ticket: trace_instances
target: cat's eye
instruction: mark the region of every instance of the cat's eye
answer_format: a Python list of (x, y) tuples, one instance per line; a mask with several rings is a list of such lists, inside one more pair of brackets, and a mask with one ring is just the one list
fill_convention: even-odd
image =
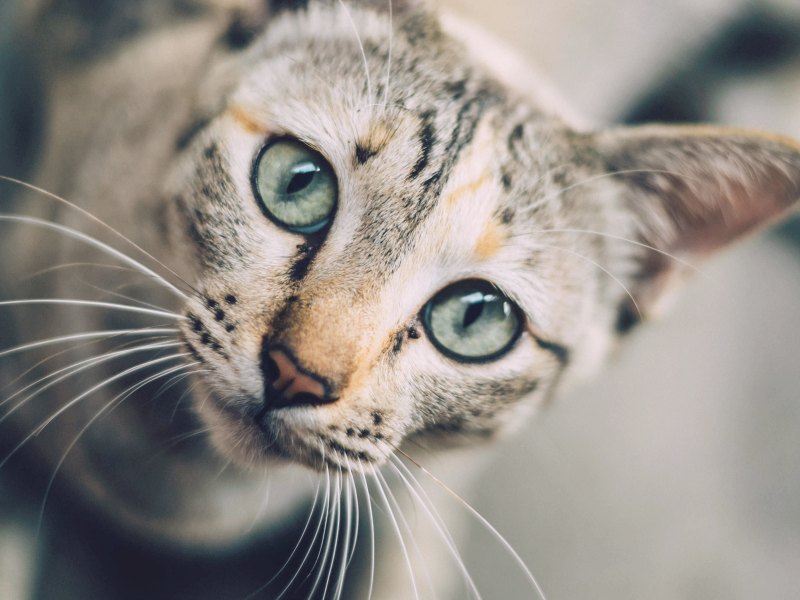
[(521, 334), (523, 321), (520, 309), (511, 301), (488, 282), (480, 280), (469, 280), (456, 283), (440, 291), (427, 303), (422, 312), (423, 324), (433, 344), (443, 353), (458, 360), (469, 362), (483, 362), (495, 359), (509, 351)]
[(321, 231), (331, 222), (337, 205), (337, 182), (331, 166), (319, 153), (296, 140), (281, 139), (265, 146), (259, 153), (255, 162), (252, 176), (253, 190), (265, 214), (277, 224), (295, 233), (310, 234)]

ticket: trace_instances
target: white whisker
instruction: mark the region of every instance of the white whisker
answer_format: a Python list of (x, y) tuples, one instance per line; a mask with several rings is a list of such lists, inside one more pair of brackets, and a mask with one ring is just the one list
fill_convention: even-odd
[(138, 390), (152, 382), (160, 378), (168, 375), (176, 371), (188, 369), (200, 363), (193, 363), (183, 364), (165, 369), (127, 388), (104, 405), (86, 424), (68, 446), (57, 463), (46, 487), (39, 515), (37, 530), (37, 537), (43, 521), (46, 503), (58, 472), (66, 460), (68, 455), (88, 429), (104, 414), (111, 411)]
[(138, 365), (129, 368), (113, 376), (108, 378), (92, 387), (71, 400), (62, 406), (38, 427), (34, 432), (36, 436), (59, 416), (83, 399), (106, 386), (130, 374), (163, 362), (186, 357), (190, 353), (178, 353), (154, 359)]
[(142, 335), (151, 333), (162, 334), (171, 334), (178, 333), (179, 329), (169, 328), (164, 328), (160, 329), (128, 329), (97, 331), (55, 337), (28, 343), (11, 348), (6, 350), (0, 351), (0, 357), (11, 355), (33, 349), (60, 343), (90, 339), (101, 339), (118, 337)]
[(28, 390), (52, 378), (56, 378), (26, 397), (13, 407), (0, 418), (0, 424), (21, 406), (45, 390), (78, 373), (117, 358), (139, 352), (180, 346), (181, 342), (162, 342), (155, 344), (148, 344), (124, 350), (109, 352), (99, 356), (81, 360), (47, 375), (24, 387), (0, 402), (1, 407)]
[(38, 298), (34, 299), (29, 299), (0, 301), (0, 306), (47, 305), (60, 305), (79, 306), (93, 308), (105, 308), (109, 309), (155, 316), (165, 317), (178, 320), (188, 320), (185, 316), (175, 313), (165, 311), (114, 303), (76, 299), (46, 298)]
[(340, 480), (334, 476), (334, 488), (335, 492), (331, 492), (326, 509), (325, 523), (319, 552), (312, 569), (317, 571), (311, 590), (307, 596), (313, 597), (314, 593), (319, 585), (321, 581), (330, 554), (330, 550), (333, 537), (333, 530), (335, 526), (336, 512), (338, 505), (339, 494), (338, 487)]
[(393, 510), (383, 486), (386, 485), (377, 470), (373, 475), (380, 495), (387, 510), (393, 528), (399, 542), (409, 575), (413, 590), (415, 599), (420, 600), (419, 593), (410, 558), (401, 530)]
[(387, 65), (386, 80), (384, 94), (384, 108), (388, 106), (390, 92), (391, 70), (393, 46), (393, 0), (388, 0), (389, 12), (389, 33), (388, 48)]
[(423, 509), (439, 534), (459, 568), (466, 581), (470, 591), (476, 598), (480, 599), (481, 595), (465, 564), (463, 559), (457, 548), (456, 544), (449, 532), (445, 523), (425, 491), (413, 475), (396, 455), (392, 455), (390, 459), (394, 464), (389, 463)]
[[(6, 176), (0, 175), (0, 179), (23, 187), (63, 204), (85, 216), (103, 227), (166, 270), (169, 273), (174, 276), (191, 290), (197, 292), (190, 284), (183, 279), (174, 271), (168, 267), (151, 254), (110, 225), (106, 223), (88, 211), (70, 201), (44, 189), (21, 180)], [(173, 286), (162, 277), (154, 273), (158, 279), (163, 280), (166, 285), (170, 286), (178, 293), (184, 296), (182, 292)]]
[(703, 184), (698, 178), (682, 173), (667, 170), (651, 169), (631, 169), (629, 170), (621, 170), (604, 173), (589, 177), (573, 184), (564, 187), (551, 194), (545, 196), (539, 199), (533, 204), (527, 208), (524, 212), (529, 212), (536, 209), (541, 205), (548, 204), (557, 199), (565, 193), (576, 188), (602, 179), (611, 178), (621, 175), (636, 174), (660, 174), (671, 175), (680, 178), (691, 180), (699, 184)]
[[(62, 355), (79, 350), (95, 343), (95, 340), (88, 340), (82, 343), (71, 345), (64, 349), (50, 354), (32, 365), (20, 373), (12, 380), (6, 384), (5, 388), (9, 388), (25, 378), (27, 375), (46, 363), (53, 360)], [(169, 339), (173, 339), (171, 335), (164, 334), (160, 335), (153, 335), (116, 345), (108, 351), (122, 350), (129, 347), (133, 344), (146, 343)], [(142, 327), (142, 332), (149, 333), (159, 327)], [(114, 341), (114, 336), (104, 341)], [(17, 395), (25, 389), (31, 386), (27, 386), (22, 390), (18, 390)], [(85, 360), (89, 361), (97, 357), (93, 357)], [(51, 377), (49, 376), (45, 376), (45, 379)], [(4, 402), (0, 402), (1, 407)], [(60, 368), (58, 372), (63, 371)]]
[(511, 556), (521, 569), (541, 600), (547, 600), (537, 581), (525, 563), (513, 547), (486, 518), (482, 515), (465, 500), (442, 481), (402, 450), (398, 449), (396, 450), (445, 491), (467, 510), (483, 527), (489, 531)]
[(87, 267), (109, 270), (123, 271), (130, 274), (134, 274), (138, 276), (143, 276), (152, 279), (149, 275), (143, 274), (140, 270), (120, 265), (116, 265), (104, 263), (78, 262), (73, 262), (69, 263), (64, 263), (43, 268), (28, 275), (20, 280), (25, 281), (45, 275), (58, 271), (72, 268)]
[(154, 359), (127, 369), (116, 375), (108, 378), (75, 397), (61, 407), (23, 439), (0, 463), (0, 469), (9, 461), (18, 450), (34, 437), (38, 435), (51, 423), (59, 416), (68, 410), (83, 399), (113, 382), (132, 373), (166, 361), (188, 356), (188, 353), (180, 353)]
[[(286, 569), (290, 564), (302, 544), (314, 515), (316, 511), (317, 505), (320, 495), (321, 480), (318, 480), (308, 517), (305, 522), (297, 542), (288, 557), (283, 564), (265, 584), (244, 598), (244, 600), (249, 600), (259, 595), (271, 585)], [(309, 551), (316, 537), (316, 531), (309, 547)], [(318, 522), (317, 531), (322, 520), (318, 518)], [(300, 567), (306, 561), (304, 560)]]
[(566, 252), (591, 264), (602, 271), (607, 275), (622, 288), (630, 299), (639, 317), (644, 317), (635, 298), (630, 290), (623, 282), (607, 269), (595, 261), (579, 253), (569, 249), (558, 246), (543, 244), (538, 244), (539, 246), (548, 248), (559, 251)]
[[(352, 557), (355, 551), (357, 543), (358, 523), (358, 515), (357, 508), (354, 509), (353, 487), (352, 471), (348, 468), (346, 471), (347, 478), (345, 480), (345, 502), (346, 516), (344, 532), (345, 537), (337, 580), (334, 590), (334, 600), (339, 600), (342, 594), (347, 571)], [(355, 531), (352, 529), (355, 525)]]
[(373, 103), (373, 94), (371, 81), (368, 62), (364, 46), (357, 27), (348, 8), (345, 4), (343, 0), (339, 0), (339, 3), (345, 12), (346, 16), (349, 21), (355, 35), (361, 52), (365, 72), (369, 101)]
[[(326, 465), (325, 495), (323, 499), (320, 518), (318, 519), (314, 534), (306, 552), (300, 564), (289, 581), (284, 587), (281, 592), (274, 600), (280, 600), (291, 588), (297, 578), (301, 573), (304, 566), (308, 560), (315, 545), (321, 530), (322, 534), (320, 541), (320, 551), (310, 569), (314, 569), (319, 559), (322, 547), (326, 534), (329, 509), (329, 501), (331, 493), (331, 488), (330, 473)], [(278, 577), (279, 571), (273, 579)], [(284, 567), (289, 564), (289, 560)]]
[(151, 277), (168, 289), (172, 291), (182, 299), (189, 298), (186, 294), (164, 278), (151, 269), (120, 251), (78, 230), (46, 220), (21, 215), (5, 214), (0, 214), (0, 221), (21, 223), (53, 230), (83, 242), (102, 251), (141, 272)]
[[(327, 555), (327, 566), (324, 586), (321, 598), (326, 597), (331, 577), (338, 556), (340, 535), (342, 518), (342, 491), (343, 491), (341, 467), (338, 467), (338, 471), (336, 474), (336, 482), (337, 484), (335, 497), (336, 503), (334, 507), (335, 511), (335, 529), (332, 537), (333, 541), (332, 551)], [(313, 597), (316, 586), (316, 584), (309, 594), (309, 597)]]
[(347, 568), (351, 563), (353, 558), (354, 558), (357, 547), (357, 542), (360, 529), (360, 505), (358, 495), (358, 490), (352, 470), (348, 466), (348, 475), (354, 504), (354, 508), (353, 510), (355, 519), (354, 520), (353, 534), (354, 538), (350, 554), (347, 558)]
[(574, 233), (594, 235), (625, 242), (660, 254), (694, 271), (699, 274), (703, 272), (697, 267), (673, 254), (654, 246), (638, 241), (604, 232), (582, 229), (575, 229), (565, 228), (563, 229), (543, 229), (532, 232), (532, 234), (526, 233), (525, 236), (528, 237), (533, 234), (560, 233)]
[(370, 574), (367, 600), (371, 600), (374, 586), (375, 568), (375, 530), (374, 515), (372, 509), (372, 499), (365, 473), (361, 468), (359, 472), (366, 498), (366, 504), (369, 518), (370, 538)]
[(127, 282), (120, 286), (118, 286), (113, 290), (106, 289), (92, 284), (82, 280), (82, 283), (89, 288), (111, 297), (129, 301), (137, 305), (146, 307), (157, 310), (167, 310), (165, 308), (146, 301), (121, 293), (120, 290), (132, 286), (132, 282)]

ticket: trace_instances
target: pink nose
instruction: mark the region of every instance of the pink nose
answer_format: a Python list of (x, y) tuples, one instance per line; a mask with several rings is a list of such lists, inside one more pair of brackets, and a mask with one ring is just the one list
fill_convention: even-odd
[(289, 353), (279, 348), (266, 349), (262, 350), (262, 370), (264, 377), (264, 399), (268, 407), (276, 407), (323, 404), (333, 401), (323, 380), (319, 377), (303, 369)]

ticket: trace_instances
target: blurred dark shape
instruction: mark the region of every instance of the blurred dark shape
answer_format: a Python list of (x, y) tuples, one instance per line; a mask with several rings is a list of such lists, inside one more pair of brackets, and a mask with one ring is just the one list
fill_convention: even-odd
[[(800, 60), (800, 21), (790, 19), (759, 7), (753, 7), (734, 20), (693, 57), (674, 69), (662, 82), (632, 104), (624, 120), (628, 124), (651, 122), (673, 123), (682, 122), (710, 122), (715, 120), (713, 112), (714, 100), (725, 82), (734, 79), (745, 79), (749, 76), (760, 76)], [(800, 246), (800, 216), (794, 216), (778, 227), (777, 234)]]

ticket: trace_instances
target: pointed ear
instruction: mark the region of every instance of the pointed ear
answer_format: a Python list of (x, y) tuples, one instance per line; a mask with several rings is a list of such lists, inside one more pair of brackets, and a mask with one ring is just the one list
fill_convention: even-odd
[(630, 290), (638, 305), (629, 316), (656, 312), (671, 284), (691, 270), (686, 264), (697, 265), (707, 256), (742, 236), (776, 221), (787, 214), (800, 201), (800, 144), (789, 138), (741, 130), (712, 127), (643, 126), (594, 134), (593, 141), (609, 173), (623, 184), (624, 203), (635, 219), (641, 242), (674, 256), (677, 260), (655, 251), (642, 253)]

